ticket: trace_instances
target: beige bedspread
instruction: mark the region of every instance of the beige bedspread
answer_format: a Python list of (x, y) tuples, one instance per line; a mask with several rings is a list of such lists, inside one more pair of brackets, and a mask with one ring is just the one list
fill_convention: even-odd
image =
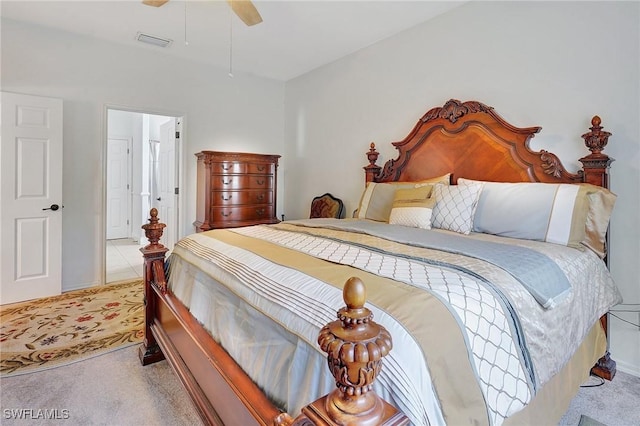
[[(574, 287), (568, 300), (550, 312), (543, 309), (521, 290), (516, 281), (501, 269), (476, 259), (400, 244), (370, 236), (320, 228), (301, 228), (285, 224), (216, 231), (191, 236), (178, 243), (171, 258), (170, 284), (174, 293), (211, 332), (272, 399), (294, 414), (304, 405), (329, 391), (334, 385), (324, 366), (324, 356), (315, 343), (319, 329), (334, 318), (336, 309), (342, 306), (341, 287), (350, 276), (358, 275), (367, 285), (369, 307), (394, 338), (394, 350), (387, 356), (376, 390), (406, 413), (414, 424), (466, 424), (472, 419), (474, 424), (498, 424), (522, 410), (557, 372), (564, 368), (598, 318), (619, 297), (607, 273), (596, 261), (593, 266), (588, 253), (549, 244), (514, 241), (554, 255)], [(504, 296), (497, 296), (478, 279), (445, 265), (462, 265), (503, 288)], [(366, 268), (345, 254), (340, 261), (327, 259), (341, 244), (348, 254), (355, 247), (359, 256), (371, 256)], [(569, 314), (575, 321), (564, 320), (560, 338), (544, 328), (552, 325), (558, 330), (559, 319)], [(588, 285), (596, 288), (582, 288), (581, 277), (585, 270), (599, 274)], [(440, 269), (416, 259), (429, 257), (443, 263)], [(390, 256), (378, 261), (373, 254)], [(515, 321), (510, 310), (517, 312)], [(597, 347), (596, 356), (604, 349)]]

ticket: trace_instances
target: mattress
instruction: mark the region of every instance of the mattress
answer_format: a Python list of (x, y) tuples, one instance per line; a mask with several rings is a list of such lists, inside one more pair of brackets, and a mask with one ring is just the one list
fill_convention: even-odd
[[(367, 306), (374, 314), (374, 319), (390, 332), (395, 342), (374, 388), (379, 395), (402, 410), (414, 424), (461, 424), (473, 419), (478, 424), (499, 424), (523, 410), (567, 364), (601, 315), (621, 298), (604, 264), (593, 252), (554, 244), (477, 234), (462, 237), (442, 230), (417, 230), (408, 237), (392, 225), (374, 225), (362, 220), (310, 220), (214, 231), (189, 236), (178, 243), (169, 259), (171, 290), (276, 404), (294, 416), (303, 406), (332, 390), (335, 384), (326, 367), (326, 359), (316, 342), (320, 328), (334, 319), (336, 310), (342, 306), (342, 285), (350, 276), (359, 276), (368, 288)], [(530, 287), (544, 286), (557, 271), (563, 276), (552, 280), (566, 281), (569, 290), (559, 289), (551, 304), (542, 302)], [(518, 258), (533, 262), (530, 275), (518, 270)], [(504, 260), (510, 252), (518, 252), (514, 267)], [(477, 249), (470, 251), (458, 248), (466, 242)], [(434, 247), (434, 236), (447, 242)]]

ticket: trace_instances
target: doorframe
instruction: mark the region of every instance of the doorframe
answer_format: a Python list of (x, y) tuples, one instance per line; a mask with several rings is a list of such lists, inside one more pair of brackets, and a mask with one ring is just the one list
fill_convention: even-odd
[(101, 200), (100, 227), (101, 235), (99, 239), (102, 242), (99, 248), (100, 260), (100, 275), (102, 284), (106, 284), (106, 247), (107, 243), (106, 234), (106, 229), (107, 225), (106, 214), (107, 196), (106, 191), (107, 173), (108, 133), (108, 110), (114, 110), (153, 115), (168, 116), (181, 119), (181, 128), (176, 161), (178, 165), (177, 177), (179, 190), (177, 208), (176, 240), (184, 236), (183, 227), (181, 223), (185, 210), (186, 203), (185, 198), (185, 175), (186, 169), (184, 152), (187, 135), (187, 116), (185, 112), (172, 111), (155, 108), (150, 108), (126, 106), (115, 104), (103, 103), (102, 122), (102, 146), (101, 155), (102, 177), (102, 195)]

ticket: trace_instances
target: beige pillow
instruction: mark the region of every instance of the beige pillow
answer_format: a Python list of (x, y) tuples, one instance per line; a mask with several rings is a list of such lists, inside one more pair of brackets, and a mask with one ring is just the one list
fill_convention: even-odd
[(396, 192), (389, 219), (389, 223), (398, 225), (426, 229), (431, 229), (431, 220), (435, 199), (430, 197), (432, 190), (431, 184), (410, 189), (399, 189)]
[[(610, 219), (617, 196), (611, 192), (603, 188), (594, 186), (600, 190), (589, 191), (587, 197), (589, 200), (589, 207), (586, 220), (585, 229), (585, 235), (582, 243), (598, 254), (601, 258), (605, 257), (607, 249), (606, 244), (606, 235), (608, 228)], [(592, 187), (592, 185), (584, 184)]]
[(439, 183), (449, 185), (450, 181), (450, 173), (442, 176), (415, 182), (391, 182), (379, 183), (369, 182), (362, 195), (355, 217), (361, 219), (368, 219), (377, 221), (388, 222), (392, 207), (395, 195), (395, 191), (399, 189), (407, 189), (425, 185)]

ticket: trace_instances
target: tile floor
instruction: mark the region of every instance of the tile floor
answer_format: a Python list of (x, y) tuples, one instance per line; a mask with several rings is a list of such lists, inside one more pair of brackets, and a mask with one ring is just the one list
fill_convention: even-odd
[(114, 240), (107, 240), (106, 259), (106, 282), (108, 283), (141, 277), (143, 273), (143, 257), (139, 250), (140, 245), (131, 239), (116, 239)]

